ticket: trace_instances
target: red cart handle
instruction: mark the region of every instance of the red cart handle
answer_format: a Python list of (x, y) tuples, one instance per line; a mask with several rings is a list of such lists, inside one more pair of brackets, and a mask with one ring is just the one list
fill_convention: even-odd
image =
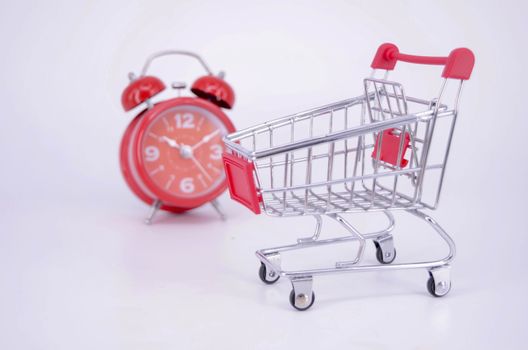
[(393, 70), (398, 60), (411, 63), (431, 65), (444, 65), (442, 77), (449, 78), (467, 80), (470, 78), (473, 68), (475, 59), (472, 51), (466, 48), (459, 48), (455, 49), (446, 57), (421, 56), (411, 55), (400, 53), (396, 45), (389, 43), (385, 43), (379, 47), (370, 67), (377, 69)]

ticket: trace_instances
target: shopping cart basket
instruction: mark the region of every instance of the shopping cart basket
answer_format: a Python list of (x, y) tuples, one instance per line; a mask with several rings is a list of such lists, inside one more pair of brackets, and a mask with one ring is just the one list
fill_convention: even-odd
[[(451, 287), (449, 264), (455, 256), (455, 243), (437, 222), (420, 210), (437, 208), (457, 115), (459, 98), (464, 80), (469, 80), (474, 64), (474, 54), (467, 48), (457, 48), (446, 57), (428, 57), (402, 54), (394, 44), (383, 44), (378, 49), (371, 66), (373, 70), (371, 76), (364, 80), (364, 95), (271, 121), (230, 134), (225, 139), (224, 161), (231, 197), (258, 214), (262, 211), (274, 217), (312, 215), (316, 220), (316, 231), (311, 237), (299, 238), (295, 244), (256, 251), (261, 263), (259, 274), (262, 281), (268, 284), (276, 282), (281, 276), (289, 278), (293, 286), (289, 301), (298, 310), (307, 310), (315, 302), (312, 287), (313, 276), (333, 273), (423, 268), (429, 271), (428, 292), (437, 297), (446, 295)], [(441, 260), (392, 264), (396, 256), (392, 233), (395, 222), (391, 210), (404, 210), (427, 222), (449, 246), (449, 254)], [(389, 71), (394, 69), (397, 61), (444, 66), (440, 91), (436, 99), (427, 100), (406, 96), (402, 84), (387, 80)], [(281, 268), (281, 253), (292, 250), (358, 240), (358, 251), (350, 261), (338, 261), (332, 267), (291, 271)], [(361, 232), (343, 217), (344, 213), (381, 211), (388, 219), (388, 225), (384, 230), (373, 232)], [(320, 238), (323, 215), (336, 221), (349, 231), (347, 236), (325, 239)], [(379, 264), (361, 264), (366, 240), (373, 240)], [(450, 105), (443, 102), (450, 94), (453, 101)], [(458, 84), (448, 89), (449, 80), (455, 80)], [(439, 136), (440, 124), (445, 131)], [(375, 78), (381, 72), (384, 78)]]

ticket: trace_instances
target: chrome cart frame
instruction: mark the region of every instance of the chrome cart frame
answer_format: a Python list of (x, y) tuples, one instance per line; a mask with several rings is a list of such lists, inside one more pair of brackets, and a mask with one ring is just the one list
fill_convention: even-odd
[[(256, 213), (263, 211), (274, 217), (310, 215), (317, 221), (313, 236), (298, 239), (295, 244), (259, 250), (255, 253), (261, 262), (259, 277), (267, 284), (275, 283), (282, 275), (292, 282), (290, 302), (297, 310), (307, 310), (313, 303), (315, 298), (312, 289), (313, 276), (346, 272), (426, 268), (430, 275), (426, 288), (433, 296), (445, 296), (451, 288), (450, 264), (455, 255), (455, 243), (434, 219), (421, 210), (437, 208), (458, 111), (458, 107), (463, 81), (469, 79), (474, 63), (474, 56), (469, 49), (454, 49), (448, 57), (413, 56), (400, 53), (396, 45), (384, 44), (379, 48), (372, 64), (373, 71), (370, 77), (364, 80), (364, 95), (271, 121), (229, 135), (225, 138), (226, 150), (224, 161), (232, 198), (242, 203)], [(439, 260), (399, 263), (393, 263), (396, 256), (392, 232), (395, 225), (392, 210), (403, 210), (427, 222), (446, 243), (449, 249), (448, 255)], [(444, 65), (443, 78), (440, 91), (435, 99), (427, 100), (406, 96), (402, 84), (387, 80), (389, 71), (393, 69), (398, 61), (426, 64)], [(281, 268), (281, 254), (288, 251), (351, 241), (359, 242), (357, 254), (350, 260), (337, 262), (331, 267), (291, 271)], [(362, 232), (344, 218), (344, 213), (381, 211), (388, 219), (387, 228), (374, 232)], [(320, 239), (324, 215), (344, 227), (349, 235), (335, 238)], [(376, 248), (376, 257), (380, 265), (361, 264), (367, 240), (372, 240)], [(443, 104), (450, 79), (457, 81), (451, 104)], [(432, 139), (436, 134), (441, 146)], [(383, 78), (375, 78), (381, 70)]]

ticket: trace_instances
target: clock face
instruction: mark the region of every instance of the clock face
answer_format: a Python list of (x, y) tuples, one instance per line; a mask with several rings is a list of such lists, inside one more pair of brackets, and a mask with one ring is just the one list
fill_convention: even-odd
[(223, 146), (222, 137), (230, 132), (217, 116), (205, 109), (190, 105), (178, 105), (167, 108), (156, 115), (149, 123), (145, 129), (139, 142), (139, 157), (145, 174), (158, 191), (175, 198), (188, 198), (201, 197), (213, 191), (226, 182), (222, 161)]

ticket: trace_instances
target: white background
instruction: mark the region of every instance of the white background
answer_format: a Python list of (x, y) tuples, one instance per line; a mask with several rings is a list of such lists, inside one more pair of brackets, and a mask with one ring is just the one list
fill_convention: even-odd
[[(527, 231), (526, 224), (527, 171), (525, 135), (528, 131), (525, 101), (527, 23), (525, 2), (333, 1), (310, 2), (190, 1), (3, 1), (0, 13), (0, 121), (0, 349), (245, 349), (340, 348), (357, 349), (524, 348), (528, 308), (526, 274)], [(128, 71), (138, 72), (148, 54), (167, 48), (193, 50), (202, 55), (215, 71), (223, 69), (237, 94), (236, 108), (228, 113), (239, 128), (359, 94), (377, 45), (393, 41), (404, 52), (445, 56), (454, 47), (467, 46), (476, 53), (476, 67), (464, 93), (440, 208), (432, 215), (455, 237), (459, 252), (452, 269), (453, 289), (446, 298), (434, 299), (425, 292), (426, 271), (353, 274), (315, 278), (316, 304), (306, 313), (295, 312), (286, 300), (291, 288), (287, 281), (266, 287), (258, 279), (255, 249), (291, 242), (298, 236), (310, 234), (314, 224), (309, 218), (285, 219), (256, 216), (224, 195), (221, 201), (230, 220), (221, 223), (209, 205), (179, 217), (161, 213), (152, 227), (141, 224), (148, 208), (131, 194), (120, 175), (117, 153), (121, 135), (134, 114), (124, 114), (119, 102)], [(423, 225), (402, 214), (397, 216), (396, 242), (399, 261), (439, 257), (446, 253), (439, 240)], [(409, 94), (430, 99), (438, 89), (441, 69), (398, 64), (397, 68)], [(191, 81), (203, 73), (197, 63), (181, 58), (160, 60), (152, 70), (169, 84), (173, 81)], [(327, 262), (351, 252), (353, 247), (323, 250), (296, 262), (309, 263), (315, 257)], [(359, 223), (377, 222), (375, 218), (357, 216)], [(373, 262), (374, 250), (369, 246), (367, 261)]]

